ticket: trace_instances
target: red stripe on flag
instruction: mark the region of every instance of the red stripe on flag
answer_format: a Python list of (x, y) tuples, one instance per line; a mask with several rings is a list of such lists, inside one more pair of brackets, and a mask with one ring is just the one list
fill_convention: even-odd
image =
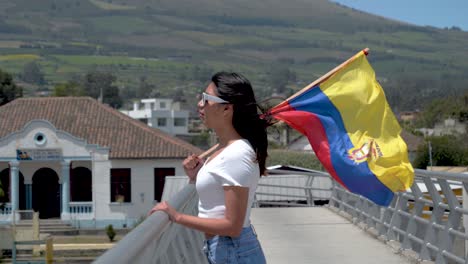
[[(346, 186), (338, 176), (332, 164), (331, 159), (330, 147), (325, 130), (319, 118), (315, 115), (309, 112), (296, 110), (294, 111), (285, 111), (283, 110), (278, 113), (273, 115), (274, 118), (281, 120), (288, 124), (290, 126), (306, 136), (321, 163), (325, 166), (330, 175), (343, 186), (347, 189)], [(294, 110), (290, 106), (289, 109)]]

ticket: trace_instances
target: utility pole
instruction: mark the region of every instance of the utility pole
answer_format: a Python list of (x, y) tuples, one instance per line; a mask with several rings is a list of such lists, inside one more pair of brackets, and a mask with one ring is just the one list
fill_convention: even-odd
[(432, 162), (432, 148), (431, 141), (428, 141), (428, 146), (429, 156), (429, 160), (430, 170), (432, 170), (433, 163)]

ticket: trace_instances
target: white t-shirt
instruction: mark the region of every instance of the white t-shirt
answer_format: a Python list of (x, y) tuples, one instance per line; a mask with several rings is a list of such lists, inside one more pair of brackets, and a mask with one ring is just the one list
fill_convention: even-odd
[(199, 197), (199, 212), (198, 216), (204, 218), (224, 218), (225, 212), (225, 199), (223, 186), (240, 186), (249, 188), (249, 194), (246, 215), (244, 221), (243, 227), (248, 227), (250, 224), (250, 213), (255, 193), (260, 175), (258, 162), (256, 160), (256, 154), (247, 139), (241, 139), (235, 141), (229, 145), (220, 153), (208, 162), (205, 162), (204, 166), (200, 169), (197, 176), (196, 187)]

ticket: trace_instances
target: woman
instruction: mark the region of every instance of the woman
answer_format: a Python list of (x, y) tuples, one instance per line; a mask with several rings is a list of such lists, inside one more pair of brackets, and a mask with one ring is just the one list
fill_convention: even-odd
[(199, 116), (207, 127), (214, 130), (219, 140), (218, 147), (209, 158), (205, 161), (194, 155), (188, 157), (183, 163), (185, 171), (192, 183), (196, 183), (196, 188), (199, 195), (199, 212), (198, 217), (184, 214), (178, 212), (166, 202), (162, 202), (156, 205), (149, 213), (160, 210), (167, 213), (173, 222), (204, 232), (206, 237), (204, 249), (210, 263), (267, 263), (256, 235), (250, 223), (250, 211), (260, 175), (265, 173), (265, 163), (268, 145), (266, 132), (267, 122), (259, 117), (254, 93), (250, 82), (240, 74), (220, 72), (215, 74), (198, 103)]

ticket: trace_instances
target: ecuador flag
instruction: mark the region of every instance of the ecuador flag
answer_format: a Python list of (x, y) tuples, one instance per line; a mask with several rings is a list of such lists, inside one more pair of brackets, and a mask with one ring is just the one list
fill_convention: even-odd
[(379, 205), (387, 206), (391, 202), (396, 191), (405, 190), (411, 186), (414, 178), (414, 171), (408, 160), (407, 146), (400, 136), (401, 129), (386, 100), (383, 90), (375, 78), (375, 74), (366, 57), (366, 51), (361, 51), (330, 73), (270, 110), (271, 116), (283, 121), (306, 136), (320, 161), (333, 178), (351, 192), (359, 194)]

